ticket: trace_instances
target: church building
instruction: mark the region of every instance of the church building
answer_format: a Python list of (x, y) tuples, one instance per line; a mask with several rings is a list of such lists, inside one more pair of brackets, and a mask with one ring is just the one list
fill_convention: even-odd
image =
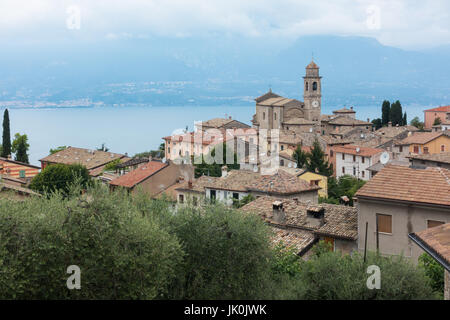
[(321, 77), (319, 74), (319, 68), (315, 62), (313, 60), (306, 68), (306, 75), (303, 77), (304, 81), (304, 101), (286, 98), (276, 94), (270, 90), (265, 94), (255, 99), (256, 103), (256, 113), (253, 117), (252, 123), (255, 128), (260, 129), (275, 129), (288, 130), (296, 132), (312, 132), (320, 129), (321, 107)]

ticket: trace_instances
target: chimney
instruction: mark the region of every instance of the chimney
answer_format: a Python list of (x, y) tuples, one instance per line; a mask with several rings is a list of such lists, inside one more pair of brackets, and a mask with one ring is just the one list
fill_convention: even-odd
[(309, 227), (321, 227), (324, 223), (324, 213), (325, 209), (322, 207), (312, 206), (307, 209), (307, 215), (306, 220)]
[(222, 171), (221, 177), (224, 178), (227, 176), (228, 171), (228, 167), (226, 165), (221, 167)]
[(367, 122), (370, 122), (370, 118), (367, 118)]
[(392, 122), (390, 120), (388, 123), (388, 127), (392, 127)]
[(283, 203), (280, 201), (274, 201), (272, 205), (273, 205), (273, 221), (280, 224), (284, 224), (285, 222), (285, 214), (283, 206)]
[(351, 106), (350, 109), (353, 110), (353, 106)]

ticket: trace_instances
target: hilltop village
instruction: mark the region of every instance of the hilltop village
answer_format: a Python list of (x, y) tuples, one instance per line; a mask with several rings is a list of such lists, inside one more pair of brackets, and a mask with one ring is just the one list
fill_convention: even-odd
[[(0, 158), (1, 187), (3, 195), (20, 200), (27, 197), (40, 196), (37, 190), (28, 188), (34, 177), (54, 164), (79, 164), (85, 167), (93, 179), (97, 179), (112, 190), (123, 188), (132, 194), (143, 190), (150, 198), (169, 200), (173, 207), (190, 205), (197, 206), (213, 201), (236, 207), (243, 212), (255, 213), (273, 229), (272, 243), (283, 243), (295, 248), (297, 254), (307, 258), (314, 244), (323, 239), (335, 251), (350, 253), (356, 251), (377, 250), (384, 255), (404, 255), (417, 264), (420, 255), (425, 251), (437, 258), (446, 269), (446, 299), (450, 297), (449, 279), (450, 255), (450, 105), (424, 110), (423, 127), (389, 121), (378, 128), (368, 119), (358, 119), (356, 108), (338, 107), (330, 114), (322, 114), (322, 83), (318, 65), (312, 60), (306, 67), (303, 83), (303, 101), (279, 95), (271, 90), (255, 99), (255, 113), (252, 119), (215, 118), (196, 123), (194, 131), (162, 137), (163, 144), (158, 152), (133, 157), (104, 150), (93, 150), (69, 146), (40, 159), (41, 168), (6, 157)], [(347, 181), (355, 187), (352, 193), (337, 194), (335, 185)], [(218, 150), (225, 145), (223, 155)]]

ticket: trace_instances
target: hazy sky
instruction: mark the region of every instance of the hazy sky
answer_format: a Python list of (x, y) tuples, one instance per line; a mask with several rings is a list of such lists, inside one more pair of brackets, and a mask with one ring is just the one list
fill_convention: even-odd
[(293, 39), (303, 35), (325, 34), (370, 36), (377, 38), (382, 44), (405, 48), (425, 48), (450, 44), (450, 1), (444, 0), (292, 0), (113, 0), (0, 0), (0, 42), (28, 41), (47, 42), (56, 42), (66, 38), (81, 40), (136, 38), (146, 38), (151, 36), (186, 37), (238, 35), (252, 37), (272, 36), (280, 38)]

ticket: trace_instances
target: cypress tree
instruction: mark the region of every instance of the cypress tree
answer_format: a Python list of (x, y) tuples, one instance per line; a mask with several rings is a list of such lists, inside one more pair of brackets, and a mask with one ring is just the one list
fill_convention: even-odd
[(403, 118), (403, 126), (406, 126), (408, 124), (407, 121), (407, 114), (405, 110)]
[(7, 158), (11, 153), (11, 141), (10, 130), (10, 126), (9, 113), (7, 108), (4, 112), (3, 123), (3, 134), (2, 147), (2, 151), (1, 156)]
[(381, 124), (384, 126), (388, 124), (390, 117), (390, 113), (391, 105), (389, 101), (385, 100), (384, 99), (382, 106), (382, 115)]
[(325, 154), (322, 150), (319, 142), (316, 137), (314, 142), (310, 153), (308, 153), (308, 161), (306, 164), (307, 169), (312, 172), (314, 172), (330, 177), (333, 173), (333, 166), (327, 162), (325, 158)]
[(397, 100), (395, 103), (392, 103), (390, 111), (390, 121), (391, 121), (393, 126), (400, 125), (402, 124), (403, 118), (402, 105), (401, 107), (400, 101)]

